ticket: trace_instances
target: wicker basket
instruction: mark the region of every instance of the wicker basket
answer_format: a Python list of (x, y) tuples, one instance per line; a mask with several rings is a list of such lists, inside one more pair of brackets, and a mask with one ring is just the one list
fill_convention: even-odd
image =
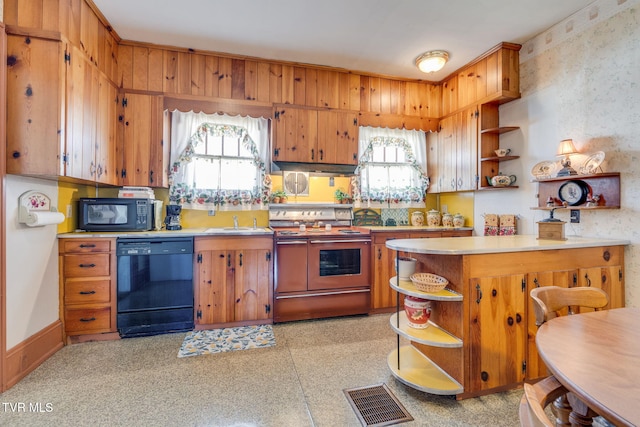
[(437, 292), (445, 288), (449, 284), (448, 280), (443, 277), (430, 273), (415, 273), (409, 277), (417, 289), (423, 292)]

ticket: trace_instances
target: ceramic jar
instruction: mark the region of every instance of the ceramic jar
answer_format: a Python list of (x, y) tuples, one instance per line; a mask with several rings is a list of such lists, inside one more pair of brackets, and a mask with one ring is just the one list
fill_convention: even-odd
[(427, 225), (431, 227), (440, 226), (441, 217), (440, 216), (440, 212), (434, 209), (430, 210), (427, 214)]
[(430, 301), (411, 296), (406, 296), (404, 300), (404, 307), (409, 326), (418, 329), (423, 329), (428, 327), (428, 321), (430, 317), (431, 311)]
[(453, 218), (453, 226), (457, 228), (464, 227), (465, 221), (465, 220), (464, 216), (459, 213), (457, 213)]
[(453, 215), (449, 213), (445, 213), (442, 217), (442, 225), (445, 227), (453, 227), (454, 223), (453, 222)]
[(423, 226), (424, 224), (424, 213), (421, 211), (414, 211), (411, 215), (411, 224), (414, 226)]

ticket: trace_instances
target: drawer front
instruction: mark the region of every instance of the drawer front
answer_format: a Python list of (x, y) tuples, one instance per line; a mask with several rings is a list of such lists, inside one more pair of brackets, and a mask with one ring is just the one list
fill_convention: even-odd
[(68, 334), (79, 333), (88, 333), (109, 332), (111, 329), (111, 308), (107, 306), (108, 307), (90, 308), (65, 309), (65, 329)]
[(398, 239), (406, 239), (410, 237), (410, 234), (407, 232), (377, 232), (372, 234), (373, 243), (384, 243), (389, 240)]
[(65, 283), (64, 298), (65, 304), (77, 304), (106, 303), (110, 302), (111, 279), (86, 279), (84, 280), (67, 280)]
[(63, 253), (82, 253), (105, 252), (109, 252), (111, 249), (111, 240), (103, 239), (105, 240), (85, 240), (67, 239), (63, 239)]
[(110, 254), (88, 254), (84, 255), (66, 255), (64, 258), (64, 274), (66, 278), (75, 277), (85, 277), (106, 276), (110, 275)]

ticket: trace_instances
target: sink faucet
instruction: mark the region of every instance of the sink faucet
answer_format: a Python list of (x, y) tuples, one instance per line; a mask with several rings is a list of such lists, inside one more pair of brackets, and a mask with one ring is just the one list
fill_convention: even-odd
[(254, 216), (253, 221), (253, 228), (256, 229), (257, 229), (257, 220)]
[(234, 229), (238, 229), (238, 218), (237, 216), (233, 216), (233, 220), (234, 226), (233, 224)]

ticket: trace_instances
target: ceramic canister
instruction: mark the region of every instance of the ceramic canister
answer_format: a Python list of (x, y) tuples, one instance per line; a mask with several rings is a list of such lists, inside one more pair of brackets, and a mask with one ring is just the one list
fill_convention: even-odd
[(414, 328), (423, 329), (428, 327), (428, 322), (431, 312), (430, 301), (411, 296), (406, 296), (404, 302), (404, 307), (409, 326)]
[(442, 217), (442, 225), (445, 227), (453, 227), (454, 225), (453, 219), (454, 219), (452, 214), (448, 213), (444, 213)]
[(430, 226), (439, 226), (441, 218), (440, 217), (440, 212), (434, 209), (429, 211), (428, 210), (427, 219), (427, 225)]
[(465, 221), (465, 220), (464, 216), (459, 213), (457, 213), (453, 218), (453, 223), (454, 227), (464, 227)]
[(424, 224), (424, 213), (420, 211), (414, 211), (411, 215), (411, 224), (414, 226), (423, 226)]

